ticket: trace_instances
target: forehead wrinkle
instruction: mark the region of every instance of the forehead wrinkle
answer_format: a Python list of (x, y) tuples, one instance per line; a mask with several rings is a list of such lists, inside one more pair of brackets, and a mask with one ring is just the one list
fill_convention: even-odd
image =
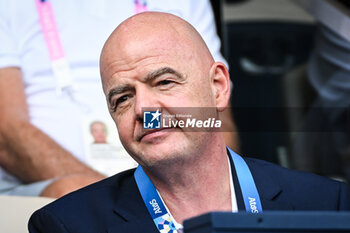
[(182, 80), (184, 79), (184, 76), (180, 73), (178, 72), (174, 69), (170, 67), (162, 67), (158, 69), (147, 74), (145, 78), (144, 77), (144, 82), (148, 82), (151, 81), (156, 78), (164, 74), (171, 73), (169, 74), (173, 74)]
[[(165, 56), (164, 55), (160, 55), (156, 54), (157, 55), (150, 55), (146, 57), (139, 58), (132, 62), (130, 58), (130, 62), (128, 63), (119, 59), (109, 63), (107, 68), (104, 71), (104, 76), (102, 76), (103, 85), (106, 89), (109, 86), (114, 85), (116, 80), (124, 79), (125, 78), (129, 80), (130, 81), (134, 78), (136, 78), (138, 73), (142, 73), (144, 71), (139, 69), (139, 63), (144, 62), (148, 63), (146, 65), (160, 64), (158, 60)], [(154, 58), (156, 58), (156, 60), (151, 60), (151, 62), (147, 62), (147, 60)], [(145, 66), (140, 66), (140, 67), (144, 67)], [(138, 56), (134, 56), (135, 58)]]
[(114, 61), (109, 63), (108, 62), (107, 66), (105, 66), (103, 70), (101, 68), (101, 75), (103, 78), (103, 74), (110, 70), (111, 68), (112, 67), (113, 67), (117, 65), (116, 63), (120, 63), (120, 61)]
[[(159, 55), (149, 55), (145, 57), (137, 58), (137, 56), (132, 56), (136, 58), (132, 62), (133, 58), (128, 58), (115, 61), (111, 62), (106, 68), (105, 71), (110, 70), (114, 71), (113, 70), (113, 67), (117, 67), (114, 72), (113, 71), (112, 77), (115, 76), (116, 73), (122, 73), (131, 71), (138, 68), (139, 63), (140, 63), (149, 59), (155, 58), (159, 59), (164, 55)], [(128, 62), (125, 60), (127, 60), (131, 60)]]

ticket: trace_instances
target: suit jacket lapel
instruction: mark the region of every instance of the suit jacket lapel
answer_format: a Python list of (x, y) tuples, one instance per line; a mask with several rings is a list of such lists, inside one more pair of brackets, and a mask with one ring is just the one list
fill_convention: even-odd
[(245, 159), (251, 171), (256, 185), (261, 199), (263, 210), (290, 210), (294, 209), (291, 203), (286, 201), (279, 201), (279, 196), (283, 194), (283, 190), (278, 182), (275, 178), (275, 174), (270, 174), (270, 169), (267, 165), (258, 163), (260, 161), (249, 159)]
[[(255, 184), (258, 190), (259, 195), (261, 200), (263, 210), (290, 210), (294, 208), (290, 203), (284, 202), (279, 202), (277, 197), (284, 192), (277, 181), (273, 179), (273, 176), (270, 176), (267, 169), (257, 163), (256, 160), (244, 158), (253, 176)], [(245, 207), (240, 186), (237, 177), (236, 172), (231, 156), (229, 156), (231, 164), (234, 185), (237, 202), (237, 204), (239, 211), (245, 211)]]
[(121, 232), (136, 233), (142, 232), (155, 233), (159, 233), (145, 205), (138, 189), (135, 181), (133, 177), (125, 181), (123, 188), (119, 189), (120, 191), (115, 203), (114, 212), (117, 215), (115, 216), (125, 220), (115, 226), (107, 230), (110, 233), (117, 233)]

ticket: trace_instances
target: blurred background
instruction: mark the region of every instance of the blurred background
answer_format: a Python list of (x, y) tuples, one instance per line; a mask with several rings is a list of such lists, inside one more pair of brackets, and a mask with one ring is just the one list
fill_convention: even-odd
[[(346, 45), (350, 42), (346, 37), (349, 20), (348, 5), (347, 1), (307, 0), (226, 0), (212, 1), (217, 24), (217, 29), (222, 41), (222, 51), (229, 64), (230, 74), (234, 86), (231, 99), (233, 107), (232, 111), (238, 130), (240, 141), (240, 153), (245, 156), (258, 158), (276, 163), (286, 167), (313, 172), (322, 175), (342, 180), (349, 180), (349, 105), (348, 101), (350, 90), (343, 87), (349, 85), (348, 66), (339, 64), (335, 61), (346, 61), (349, 51)], [(337, 82), (337, 87), (329, 86), (334, 74), (341, 72), (343, 77), (343, 83)], [(322, 98), (322, 91), (329, 93), (329, 89), (336, 92), (339, 98)], [(310, 61), (313, 53), (322, 60)], [(327, 83), (320, 88), (321, 79), (327, 79)], [(321, 68), (329, 65), (329, 70), (323, 72)], [(341, 51), (341, 57), (337, 51)]]

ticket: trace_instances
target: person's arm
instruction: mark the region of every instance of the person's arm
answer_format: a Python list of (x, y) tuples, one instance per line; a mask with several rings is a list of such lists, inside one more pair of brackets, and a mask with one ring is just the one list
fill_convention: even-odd
[(42, 180), (74, 174), (85, 174), (98, 180), (104, 177), (103, 176), (82, 163), (59, 145), (46, 134), (30, 123), (26, 98), (22, 81), (22, 74), (19, 68), (12, 67), (0, 69), (0, 164), (6, 171), (20, 179), (25, 183), (29, 183)]

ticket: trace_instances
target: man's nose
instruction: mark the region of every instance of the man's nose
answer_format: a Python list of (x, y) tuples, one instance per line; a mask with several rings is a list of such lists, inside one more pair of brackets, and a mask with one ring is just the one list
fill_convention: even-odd
[(140, 87), (136, 89), (136, 96), (134, 108), (137, 120), (142, 122), (143, 118), (143, 111), (148, 110), (155, 110), (161, 108), (160, 104), (159, 97), (153, 92), (151, 88), (147, 87)]

